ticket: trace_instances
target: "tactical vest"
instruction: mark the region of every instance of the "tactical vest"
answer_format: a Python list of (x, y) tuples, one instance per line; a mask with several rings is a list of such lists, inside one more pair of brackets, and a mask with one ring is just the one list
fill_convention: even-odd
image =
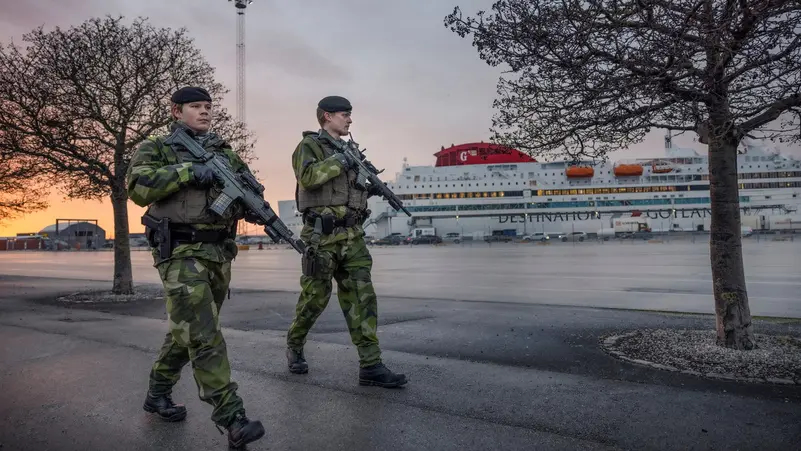
[[(207, 189), (198, 188), (188, 184), (175, 193), (150, 205), (147, 212), (158, 219), (167, 218), (173, 223), (186, 224), (201, 224), (229, 226), (242, 215), (242, 207), (238, 204), (231, 205), (222, 217), (210, 211), (209, 207), (216, 197), (221, 193), (221, 189), (217, 186)], [(161, 139), (157, 138), (153, 141), (161, 149), (170, 165), (188, 162), (200, 162), (189, 151), (179, 146), (173, 147), (164, 145)]]
[[(363, 212), (367, 209), (367, 192), (355, 188), (357, 173), (354, 169), (350, 169), (313, 190), (307, 190), (297, 185), (296, 190), (296, 200), (298, 211), (303, 212), (310, 208), (317, 207), (346, 206), (351, 209)], [(330, 157), (335, 153), (334, 148), (325, 139), (317, 139), (313, 133), (304, 138), (312, 147), (320, 160)]]

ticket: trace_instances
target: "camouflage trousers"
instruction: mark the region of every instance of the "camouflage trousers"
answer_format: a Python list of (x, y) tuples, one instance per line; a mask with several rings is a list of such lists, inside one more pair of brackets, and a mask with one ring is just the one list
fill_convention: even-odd
[(287, 334), (287, 344), (290, 349), (301, 350), (305, 344), (307, 335), (315, 322), (325, 309), (332, 293), (332, 277), (336, 280), (338, 288), (338, 300), (346, 321), (352, 342), (357, 348), (360, 366), (365, 367), (381, 362), (381, 355), (377, 335), (377, 300), (371, 279), (372, 258), (362, 237), (320, 245), (318, 252), (321, 264), (320, 276), (314, 278), (302, 275), (300, 279), (301, 291), (296, 308), (296, 314)]
[(149, 379), (149, 389), (153, 395), (169, 394), (179, 379), (184, 366), (191, 362), (194, 376), (200, 399), (213, 406), (212, 421), (224, 427), (230, 423), (237, 412), (244, 411), (242, 399), (236, 394), (237, 384), (231, 381), (231, 371), (227, 354), (226, 344), (220, 329), (219, 313), (228, 290), (231, 267), (230, 262), (218, 263), (199, 258), (188, 257), (168, 260), (157, 266), (164, 287), (169, 329), (157, 359), (152, 368)]

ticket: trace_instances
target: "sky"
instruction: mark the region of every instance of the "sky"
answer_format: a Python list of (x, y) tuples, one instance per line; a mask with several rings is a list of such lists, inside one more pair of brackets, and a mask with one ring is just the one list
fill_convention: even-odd
[[(461, 38), (444, 26), (443, 18), (459, 5), (467, 16), (491, 7), (493, 0), (260, 0), (256, 0), (246, 9), (247, 123), (257, 136), (256, 161), (252, 164), (266, 188), (266, 197), (278, 212), (277, 201), (293, 199), (295, 186), (290, 157), (304, 130), (318, 130), (315, 115), (316, 103), (326, 95), (342, 95), (354, 105), (351, 130), (354, 138), (367, 152), (367, 157), (391, 179), (400, 170), (405, 157), (410, 165), (433, 165), (441, 146), (489, 140), (496, 86), (501, 70), (489, 66), (479, 58), (470, 38)], [(79, 24), (92, 17), (123, 15), (127, 23), (139, 16), (148, 18), (155, 27), (186, 28), (209, 63), (216, 68), (216, 78), (231, 91), (220, 103), (234, 113), (236, 109), (236, 13), (232, 2), (221, 0), (38, 0), (34, 2), (0, 0), (0, 41), (4, 46), (13, 41), (22, 45), (21, 35), (41, 25), (47, 30)], [(0, 225), (0, 237), (38, 231), (59, 218), (95, 219), (113, 237), (113, 215), (110, 202), (72, 200), (55, 191), (50, 198), (51, 208)], [(641, 143), (613, 153), (612, 160), (662, 156), (664, 131), (654, 131)], [(140, 219), (144, 210), (129, 201), (130, 230), (134, 233), (143, 231)], [(705, 151), (690, 135), (674, 138), (675, 144)], [(789, 151), (801, 156), (797, 145)]]

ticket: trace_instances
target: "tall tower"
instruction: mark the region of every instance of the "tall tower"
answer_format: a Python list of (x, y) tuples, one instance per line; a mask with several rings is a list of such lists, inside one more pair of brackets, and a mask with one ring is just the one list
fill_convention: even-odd
[[(252, 4), (253, 0), (228, 0), (229, 2), (233, 1), (236, 9), (237, 17), (237, 40), (236, 44), (237, 50), (237, 120), (246, 124), (246, 83), (245, 70), (246, 66), (245, 51), (245, 12), (248, 5)], [(247, 235), (247, 225), (244, 221), (240, 221), (238, 226), (237, 235)]]
[(246, 91), (245, 68), (246, 64), (245, 57), (245, 12), (248, 5), (252, 4), (253, 0), (228, 0), (229, 2), (233, 1), (237, 12), (237, 108), (237, 119), (245, 124), (246, 120), (246, 108), (245, 104), (246, 100)]

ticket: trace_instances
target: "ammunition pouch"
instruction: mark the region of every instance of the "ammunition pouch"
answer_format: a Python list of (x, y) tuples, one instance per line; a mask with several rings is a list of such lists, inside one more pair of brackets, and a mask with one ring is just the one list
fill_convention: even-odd
[(314, 228), (311, 236), (309, 245), (305, 249), (302, 255), (302, 274), (307, 277), (314, 278), (319, 278), (321, 275), (322, 263), (317, 252), (319, 247), (320, 237), (323, 232), (323, 216), (317, 215), (312, 225)]
[(302, 263), (302, 274), (307, 277), (316, 278), (320, 276), (321, 263), (316, 252), (316, 250), (310, 247), (307, 247), (302, 255), (301, 261)]

